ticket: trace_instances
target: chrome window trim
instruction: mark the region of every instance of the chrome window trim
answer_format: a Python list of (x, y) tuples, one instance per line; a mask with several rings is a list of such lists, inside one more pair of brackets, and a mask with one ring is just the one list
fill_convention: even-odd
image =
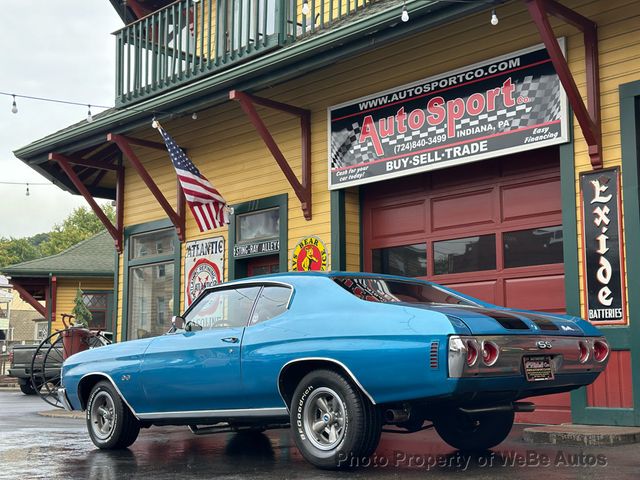
[(137, 415), (141, 420), (163, 419), (204, 418), (256, 417), (288, 416), (288, 412), (286, 408), (278, 407), (273, 408), (237, 409), (207, 410), (185, 411), (163, 412), (141, 413)]
[(376, 405), (376, 402), (372, 395), (366, 390), (353, 373), (345, 364), (335, 359), (326, 357), (304, 357), (291, 360), (285, 363), (280, 370), (277, 380), (277, 384), (278, 392), (286, 406), (286, 401), (280, 389), (280, 380), (283, 370), (288, 366), (294, 363), (297, 363), (305, 361), (327, 361), (338, 365), (345, 370), (354, 382), (373, 404)]

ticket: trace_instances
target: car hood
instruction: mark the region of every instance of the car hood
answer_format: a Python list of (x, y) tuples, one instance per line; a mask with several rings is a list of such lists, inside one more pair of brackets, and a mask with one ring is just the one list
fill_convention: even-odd
[(403, 305), (438, 312), (444, 314), (453, 321), (462, 321), (474, 335), (517, 334), (582, 336), (586, 333), (580, 324), (584, 322), (575, 318), (554, 314), (517, 310), (476, 306), (432, 304), (412, 304)]

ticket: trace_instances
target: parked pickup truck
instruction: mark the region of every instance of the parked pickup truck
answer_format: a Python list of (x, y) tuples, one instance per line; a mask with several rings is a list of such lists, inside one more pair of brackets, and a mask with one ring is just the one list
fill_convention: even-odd
[[(38, 347), (38, 343), (30, 345), (14, 345), (9, 355), (10, 365), (8, 375), (18, 379), (20, 390), (27, 395), (33, 395), (37, 393), (31, 381), (31, 369), (33, 357)], [(47, 362), (47, 370), (44, 377), (49, 380), (60, 377), (60, 369), (62, 364), (54, 361)]]

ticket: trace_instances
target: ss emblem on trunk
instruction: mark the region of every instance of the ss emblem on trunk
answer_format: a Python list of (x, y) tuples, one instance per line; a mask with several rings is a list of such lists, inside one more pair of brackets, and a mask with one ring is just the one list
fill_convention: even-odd
[(540, 349), (551, 349), (552, 347), (552, 346), (551, 342), (542, 340), (536, 342), (536, 346)]

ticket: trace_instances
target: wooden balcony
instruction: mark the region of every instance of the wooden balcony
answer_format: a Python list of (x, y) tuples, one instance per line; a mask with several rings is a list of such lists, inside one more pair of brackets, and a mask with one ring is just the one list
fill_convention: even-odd
[(299, 41), (373, 5), (373, 0), (179, 0), (115, 32), (116, 40), (116, 106), (125, 106), (234, 66), (271, 51)]

